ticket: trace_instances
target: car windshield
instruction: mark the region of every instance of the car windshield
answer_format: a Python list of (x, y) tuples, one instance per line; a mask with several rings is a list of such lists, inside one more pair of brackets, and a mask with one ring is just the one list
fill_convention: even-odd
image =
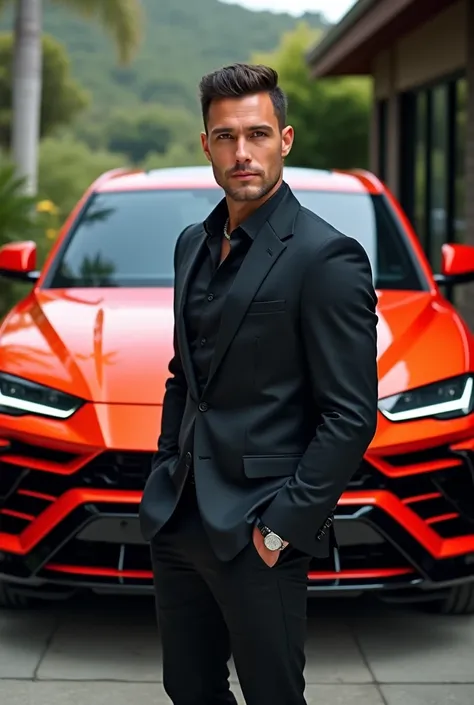
[[(191, 189), (161, 189), (141, 191), (107, 192), (93, 195), (63, 245), (46, 278), (45, 286), (51, 288), (92, 287), (160, 287), (173, 285), (173, 254), (178, 235), (189, 224), (203, 221), (223, 196), (221, 189)], [(360, 193), (292, 189), (303, 206), (307, 207), (342, 232), (357, 239), (367, 251), (373, 270), (376, 289), (424, 289), (426, 285), (416, 265), (416, 259), (400, 226), (382, 196)]]

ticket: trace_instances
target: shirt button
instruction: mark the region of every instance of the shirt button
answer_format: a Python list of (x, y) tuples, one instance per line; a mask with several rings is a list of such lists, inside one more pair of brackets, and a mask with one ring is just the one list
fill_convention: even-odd
[(200, 345), (203, 346), (206, 344), (207, 340), (206, 338), (202, 338), (200, 342)]
[(207, 411), (209, 407), (207, 403), (205, 402), (201, 402), (198, 407), (201, 412), (205, 412)]
[(211, 302), (214, 298), (214, 294), (210, 293), (212, 294), (207, 295), (209, 296), (207, 297), (209, 302)]

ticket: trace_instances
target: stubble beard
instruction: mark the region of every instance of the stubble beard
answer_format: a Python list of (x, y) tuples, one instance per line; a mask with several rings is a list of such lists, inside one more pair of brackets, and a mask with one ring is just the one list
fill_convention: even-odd
[(272, 178), (266, 178), (265, 174), (260, 175), (264, 182), (259, 187), (243, 183), (240, 188), (231, 188), (224, 177), (221, 177), (213, 165), (212, 166), (215, 179), (218, 184), (224, 191), (229, 198), (237, 202), (249, 202), (261, 200), (266, 196), (274, 189), (281, 177), (283, 165), (283, 161), (277, 174)]

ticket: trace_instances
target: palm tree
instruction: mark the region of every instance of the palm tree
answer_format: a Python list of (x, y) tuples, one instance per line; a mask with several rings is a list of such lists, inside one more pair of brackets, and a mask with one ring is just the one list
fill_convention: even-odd
[[(13, 65), (13, 102), (12, 155), (17, 171), (18, 176), (25, 179), (25, 189), (28, 194), (35, 195), (37, 190), (37, 169), (41, 98), (42, 88), (42, 11), (43, 0), (0, 0), (0, 11), (10, 2), (15, 2), (15, 43)], [(139, 43), (141, 10), (140, 0), (50, 0), (50, 1), (70, 8), (81, 16), (100, 22), (112, 37), (116, 45), (120, 62), (125, 63), (130, 60)]]

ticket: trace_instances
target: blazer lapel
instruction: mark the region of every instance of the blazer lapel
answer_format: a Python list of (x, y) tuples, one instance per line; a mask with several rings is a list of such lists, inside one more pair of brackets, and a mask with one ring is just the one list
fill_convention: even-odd
[(196, 238), (195, 242), (190, 246), (185, 260), (182, 266), (183, 272), (180, 284), (177, 288), (176, 295), (176, 305), (175, 318), (178, 343), (183, 367), (191, 396), (196, 401), (199, 397), (199, 391), (189, 346), (186, 328), (185, 324), (184, 311), (189, 285), (194, 267), (201, 252), (206, 243), (207, 233), (203, 227), (201, 232)]
[(227, 296), (218, 334), (206, 389), (212, 380), (245, 315), (248, 308), (263, 281), (282, 253), (287, 247), (275, 232), (269, 222), (266, 222), (253, 242), (236, 276)]

